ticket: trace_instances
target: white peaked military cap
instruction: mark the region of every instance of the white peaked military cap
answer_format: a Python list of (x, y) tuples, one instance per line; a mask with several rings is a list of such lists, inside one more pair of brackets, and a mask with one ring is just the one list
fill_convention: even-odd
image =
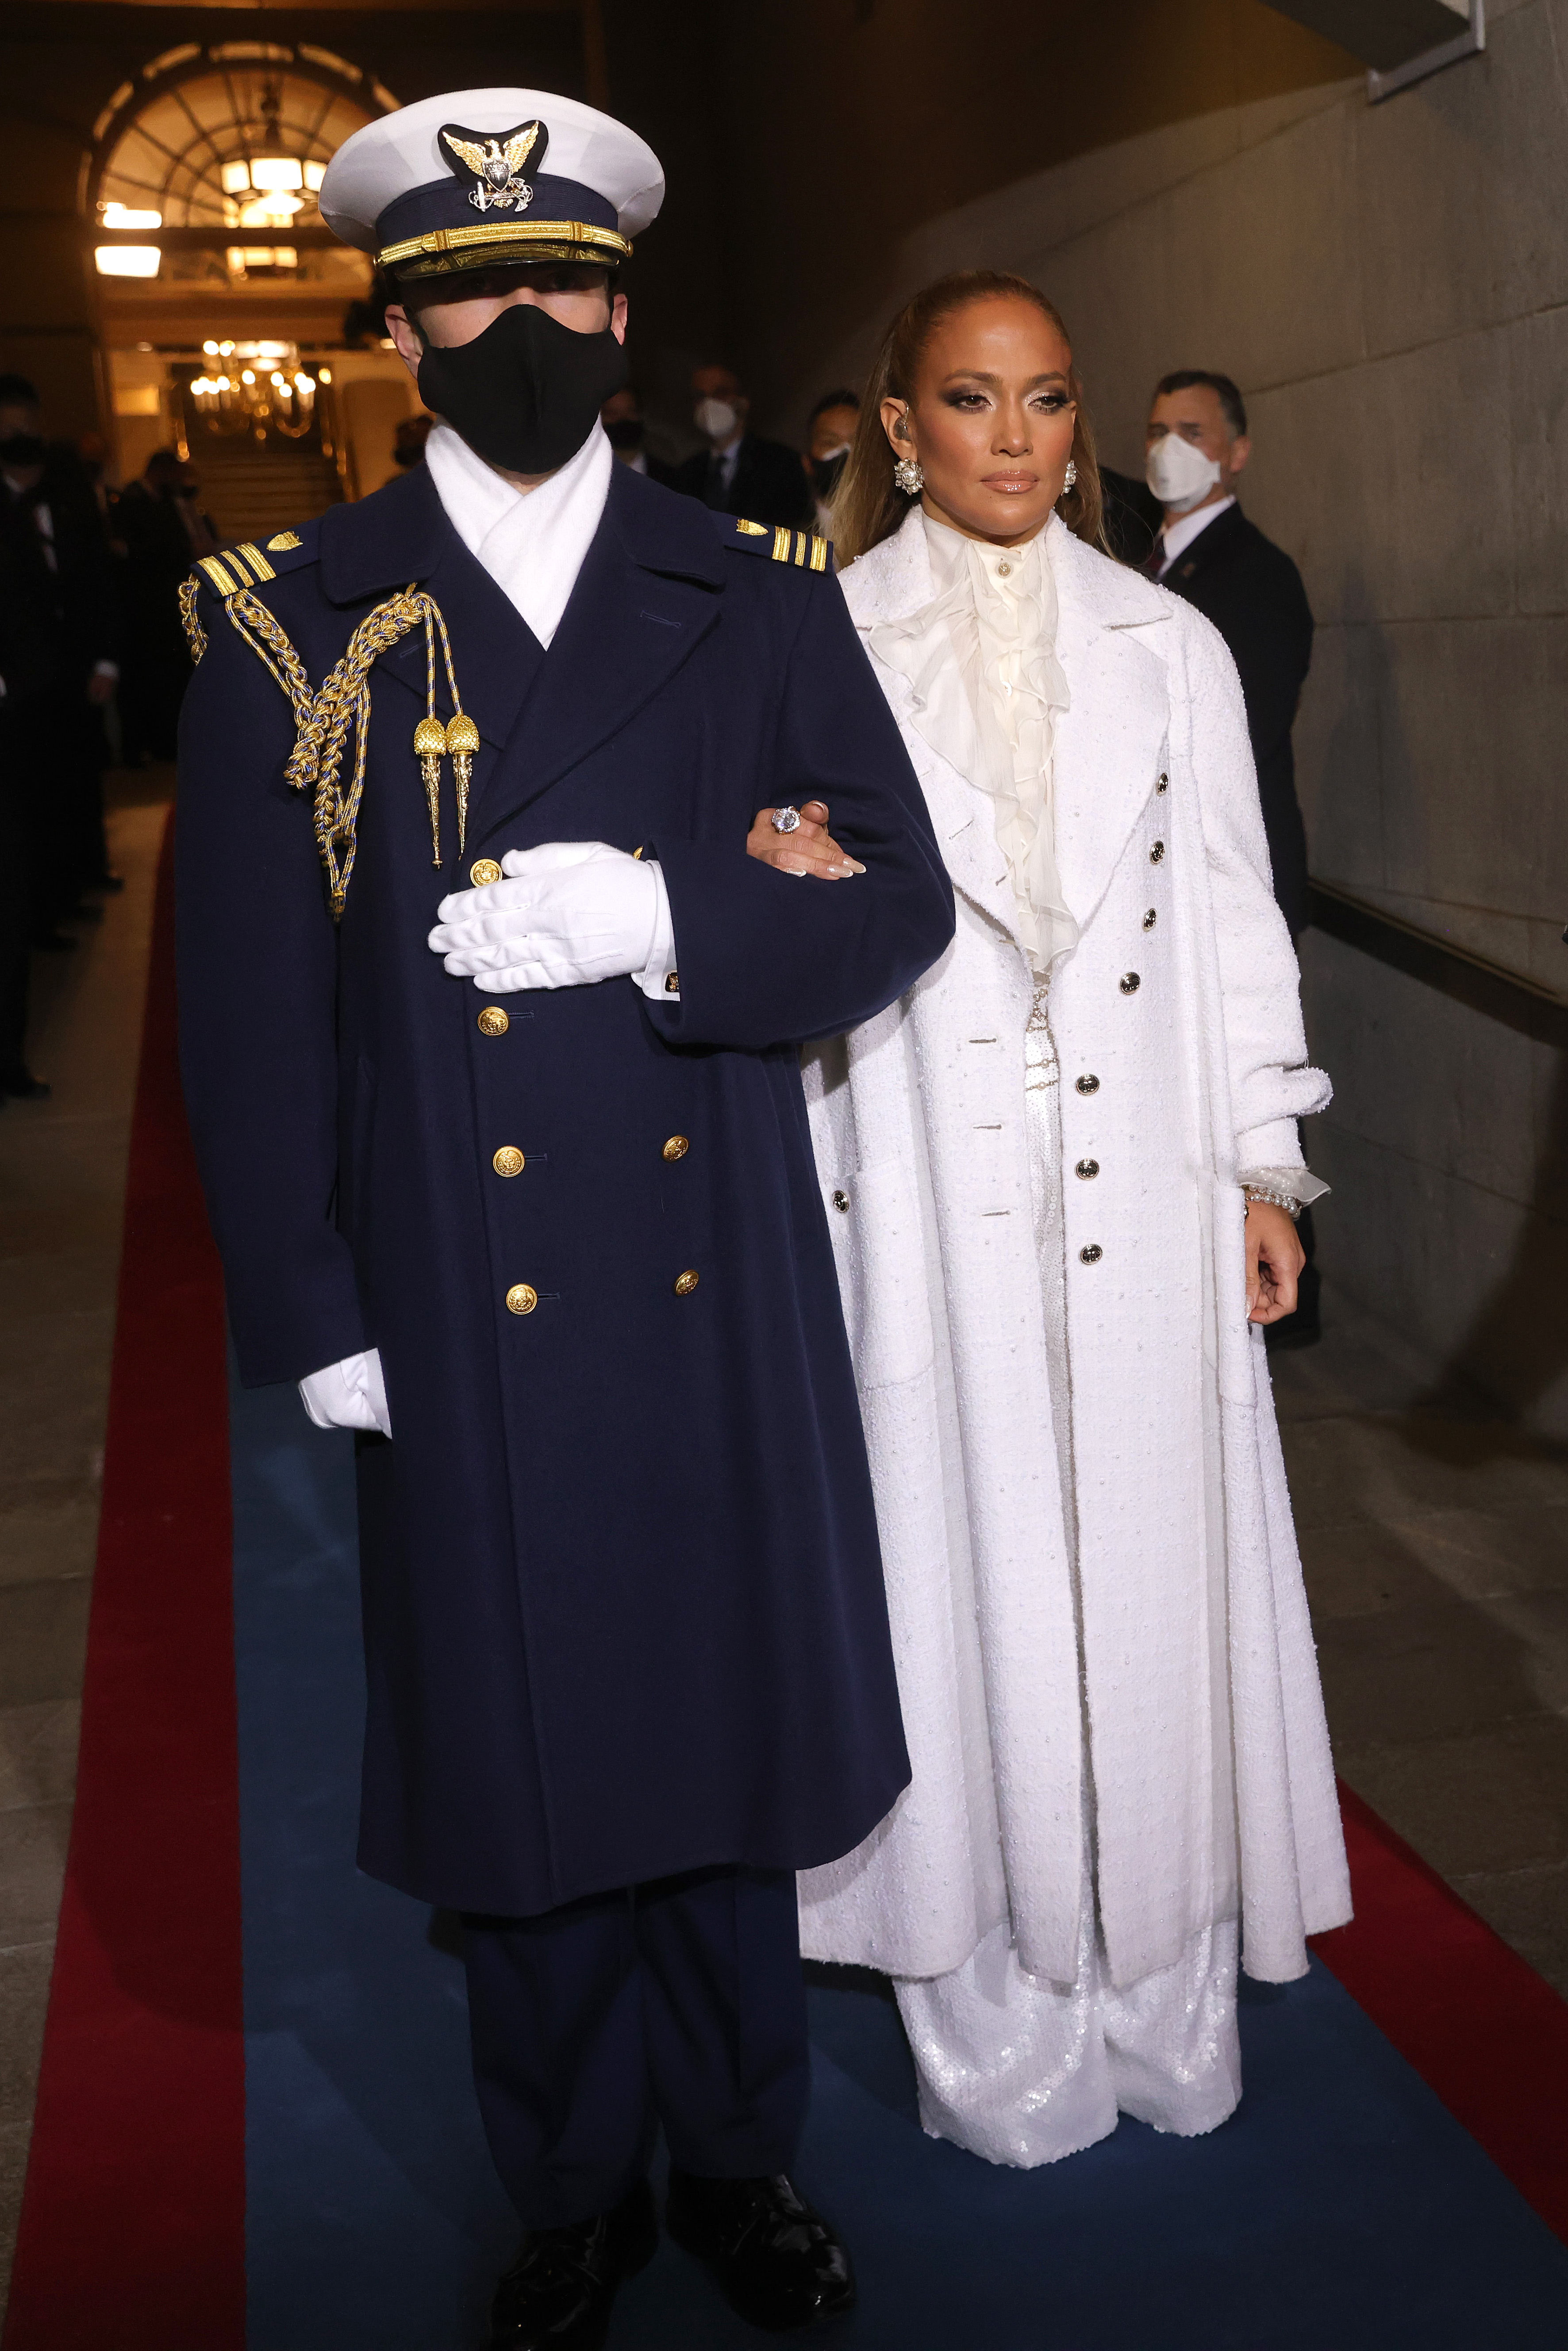
[(640, 136), (610, 116), (572, 99), (538, 89), (501, 88), (460, 91), (424, 99), (384, 116), (349, 137), (327, 168), (319, 195), (320, 214), (339, 238), (374, 256), (378, 266), (398, 279), (417, 278), (521, 261), (574, 261), (615, 266), (632, 251), (631, 240), (654, 219), (665, 187), (657, 157)]

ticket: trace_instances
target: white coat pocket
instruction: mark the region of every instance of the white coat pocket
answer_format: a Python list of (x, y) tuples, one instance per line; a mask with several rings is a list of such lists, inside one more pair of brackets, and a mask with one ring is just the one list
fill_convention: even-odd
[(930, 1368), (936, 1353), (929, 1292), (925, 1221), (917, 1169), (912, 1160), (882, 1161), (838, 1183), (824, 1179), (822, 1183), (857, 1384), (862, 1393), (913, 1380)]

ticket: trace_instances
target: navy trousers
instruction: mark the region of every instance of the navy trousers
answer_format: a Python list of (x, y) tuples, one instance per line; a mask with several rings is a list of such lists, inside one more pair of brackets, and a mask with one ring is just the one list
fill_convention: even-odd
[(660, 2125), (675, 2167), (711, 2178), (771, 2176), (791, 2168), (810, 2094), (806, 2014), (794, 1874), (722, 1866), (605, 1893), (528, 1918), (465, 1915), (463, 1923), (476, 2091), (491, 2152), (507, 2189), (526, 2226), (558, 2227), (610, 2209), (647, 2172)]

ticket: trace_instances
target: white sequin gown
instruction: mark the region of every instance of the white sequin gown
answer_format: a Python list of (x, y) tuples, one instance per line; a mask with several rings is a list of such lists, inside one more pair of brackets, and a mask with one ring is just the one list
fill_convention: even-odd
[[(1211, 2131), (1233, 2111), (1241, 2092), (1236, 2013), (1238, 1928), (1227, 1919), (1193, 1937), (1178, 1962), (1119, 1989), (1111, 1982), (1096, 1923), (1091, 1839), (1085, 1828), (1082, 1855), (1084, 1887), (1076, 1980), (1060, 1984), (1023, 1970), (1006, 1923), (992, 1929), (959, 1969), (939, 1978), (896, 1980), (898, 2002), (917, 2066), (924, 2127), (993, 2161), (1030, 2168), (1061, 2158), (1109, 2135), (1123, 2111), (1161, 2130), (1188, 2136)], [(1057, 886), (1052, 846), (1051, 757), (1054, 708), (1065, 705), (1066, 684), (1054, 660), (1055, 595), (1040, 544), (1004, 552), (926, 522), (934, 580), (942, 591), (921, 645), (927, 701), (935, 701), (929, 650), (946, 633), (968, 709), (948, 703), (948, 723), (956, 737), (969, 722), (965, 772), (986, 780), (997, 802), (997, 830), (1019, 901), (1020, 925), (1040, 983), (1026, 1041), (1024, 1115), (1030, 1145), (1031, 1202), (1062, 1493), (1071, 1498), (1071, 1372), (1067, 1343), (1059, 1070), (1049, 1022), (1049, 967), (1077, 936)], [(907, 643), (877, 647), (902, 666), (912, 659)], [(1064, 1529), (1070, 1556), (1076, 1531)]]

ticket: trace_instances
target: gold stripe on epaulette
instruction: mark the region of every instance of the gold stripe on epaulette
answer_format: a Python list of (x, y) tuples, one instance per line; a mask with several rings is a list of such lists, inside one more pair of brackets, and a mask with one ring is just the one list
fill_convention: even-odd
[(746, 535), (759, 536), (767, 536), (767, 527), (746, 518), (737, 518), (736, 527), (737, 533)]
[(198, 559), (200, 566), (221, 595), (227, 597), (238, 593), (238, 585), (216, 557), (204, 557)]
[(240, 585), (244, 588), (248, 588), (256, 584), (237, 549), (231, 547), (225, 550), (224, 559), (226, 568), (237, 576)]
[(811, 538), (810, 566), (812, 570), (821, 572), (826, 569), (828, 553), (828, 541), (823, 536), (813, 534)]
[(303, 543), (299, 536), (291, 530), (285, 530), (272, 536), (267, 543), (269, 551), (291, 551), (298, 549)]
[(774, 532), (774, 542), (771, 553), (771, 559), (781, 562), (789, 562), (792, 545), (792, 532), (786, 527), (776, 527)]
[(797, 567), (803, 566), (807, 554), (808, 536), (803, 530), (796, 534), (797, 542), (793, 560)]
[(270, 580), (276, 578), (276, 571), (253, 542), (240, 542), (239, 550), (259, 580)]

